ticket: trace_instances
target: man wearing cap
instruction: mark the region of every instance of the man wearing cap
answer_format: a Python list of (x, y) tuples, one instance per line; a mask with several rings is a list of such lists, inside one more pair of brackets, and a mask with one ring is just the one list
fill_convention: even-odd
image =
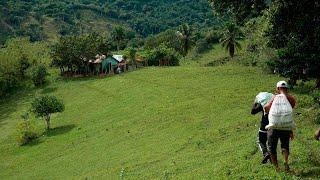
[[(289, 146), (290, 138), (292, 141), (294, 137), (293, 132), (293, 128), (280, 129), (276, 127), (269, 126), (270, 124), (266, 127), (268, 130), (268, 147), (270, 152), (272, 165), (273, 164), (277, 169), (278, 170), (279, 169), (278, 165), (277, 156), (277, 152), (276, 152), (278, 141), (280, 138), (282, 152), (284, 159), (285, 171), (289, 171), (288, 161), (289, 151)], [(288, 94), (288, 86), (287, 82), (283, 81), (279, 81), (277, 84), (276, 89), (277, 93), (285, 95), (285, 96), (289, 102), (292, 108), (294, 108), (296, 104), (296, 101), (294, 97)], [(269, 113), (270, 110), (273, 102), (276, 96), (273, 96), (271, 100), (264, 108), (266, 113)]]

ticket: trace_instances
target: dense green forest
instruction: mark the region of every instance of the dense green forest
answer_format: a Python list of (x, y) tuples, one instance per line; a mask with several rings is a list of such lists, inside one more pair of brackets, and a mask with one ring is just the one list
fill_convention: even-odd
[(9, 37), (26, 36), (30, 36), (30, 41), (37, 41), (55, 37), (57, 35), (77, 34), (89, 32), (96, 32), (103, 33), (109, 30), (115, 25), (121, 25), (132, 31), (135, 35), (145, 37), (151, 34), (156, 34), (171, 28), (177, 27), (185, 22), (198, 28), (211, 27), (219, 22), (214, 18), (209, 5), (206, 0), (134, 0), (130, 1), (124, 0), (64, 0), (60, 1), (44, 0), (9, 0), (0, 2), (0, 43), (4, 43)]

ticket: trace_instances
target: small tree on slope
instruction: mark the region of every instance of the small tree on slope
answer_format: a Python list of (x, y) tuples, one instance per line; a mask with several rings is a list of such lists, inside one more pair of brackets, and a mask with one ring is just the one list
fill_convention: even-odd
[(64, 110), (64, 105), (62, 101), (57, 99), (55, 96), (51, 96), (45, 95), (46, 96), (39, 97), (33, 100), (32, 105), (31, 111), (35, 113), (36, 117), (40, 117), (44, 119), (46, 122), (46, 130), (49, 130), (50, 128), (50, 117), (52, 113), (63, 112)]

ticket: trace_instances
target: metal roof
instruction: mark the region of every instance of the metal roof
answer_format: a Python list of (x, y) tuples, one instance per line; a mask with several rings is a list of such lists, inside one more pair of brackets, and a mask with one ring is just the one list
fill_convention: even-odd
[(123, 55), (113, 55), (112, 57), (118, 61), (118, 62), (122, 62), (124, 59), (123, 60)]

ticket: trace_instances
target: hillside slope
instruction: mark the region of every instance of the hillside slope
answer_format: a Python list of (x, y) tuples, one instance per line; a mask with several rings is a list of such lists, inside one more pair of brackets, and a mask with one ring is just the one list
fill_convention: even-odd
[[(320, 177), (319, 161), (313, 155), (318, 152), (319, 144), (311, 140), (312, 133), (309, 129), (316, 129), (314, 125), (302, 117), (308, 116), (308, 111), (301, 108), (296, 110), (303, 114), (296, 117), (299, 128), (297, 135), (297, 140), (292, 142), (291, 166), (293, 174), (276, 173), (271, 165), (260, 165), (261, 156), (255, 143), (260, 116), (253, 116), (249, 114), (252, 102), (256, 94), (261, 91), (273, 91), (275, 82), (280, 78), (265, 74), (257, 68), (239, 66), (231, 62), (223, 66), (210, 67), (187, 66), (167, 68), (150, 67), (118, 76), (99, 79), (95, 78), (72, 80), (55, 80), (47, 87), (26, 92), (0, 104), (0, 150), (1, 154), (0, 169), (0, 179), (39, 178), (43, 179), (80, 178), (96, 178), (107, 177), (111, 179), (122, 177), (132, 179), (209, 179), (216, 178), (221, 179), (260, 178), (265, 179), (301, 177), (306, 178), (315, 178)], [(64, 100), (66, 107), (66, 111), (53, 117), (52, 124), (55, 129), (38, 140), (26, 146), (19, 147), (14, 143), (15, 127), (20, 118), (21, 113), (28, 109), (32, 98), (44, 94), (53, 94)], [(42, 121), (36, 121), (37, 127), (41, 130), (44, 126)], [(297, 95), (298, 102), (303, 100), (304, 96)]]
[[(120, 0), (104, 0), (100, 1), (86, 0), (63, 0), (59, 1), (43, 0), (40, 1), (36, 0), (22, 1), (24, 0), (9, 0), (0, 2), (0, 27), (7, 27), (0, 31), (0, 43), (4, 42), (5, 39), (16, 36), (30, 36), (32, 41), (41, 40), (51, 38), (52, 34), (57, 35), (75, 34), (86, 32), (94, 32), (103, 33), (109, 31), (113, 25), (121, 25), (136, 32), (138, 35), (146, 37), (151, 34), (156, 34), (170, 28), (173, 28), (185, 23), (196, 26), (198, 28), (211, 27), (217, 23), (206, 0), (147, 0), (132, 0), (128, 1)], [(48, 29), (48, 24), (51, 25)]]

